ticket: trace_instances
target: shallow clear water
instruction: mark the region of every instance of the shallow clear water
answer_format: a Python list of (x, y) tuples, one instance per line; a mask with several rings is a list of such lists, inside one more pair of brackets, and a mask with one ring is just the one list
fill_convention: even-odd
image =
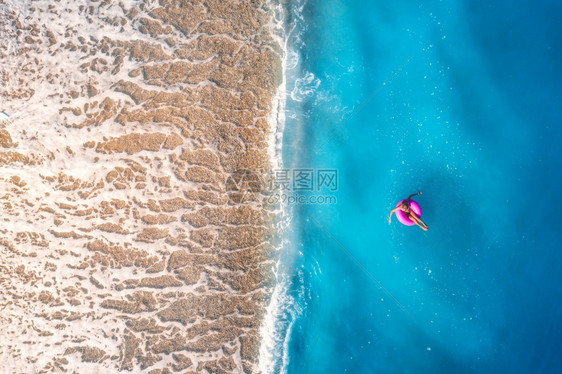
[[(335, 204), (293, 204), (289, 248), (295, 253), (290, 266), (289, 321), (286, 372), (291, 373), (501, 373), (553, 373), (562, 371), (562, 258), (558, 236), (561, 231), (559, 190), (562, 180), (562, 162), (558, 152), (562, 138), (560, 128), (562, 35), (557, 24), (562, 15), (562, 7), (556, 2), (426, 2), (420, 6), (407, 2), (310, 0), (301, 8), (291, 3), (291, 22), (298, 26), (292, 37), (292, 48), (299, 53), (299, 65), (289, 64), (287, 118), (283, 153), (286, 168), (330, 168), (339, 170)], [(389, 226), (388, 213), (399, 200), (421, 189), (424, 195), (416, 197), (430, 230), (402, 226), (395, 218)]]

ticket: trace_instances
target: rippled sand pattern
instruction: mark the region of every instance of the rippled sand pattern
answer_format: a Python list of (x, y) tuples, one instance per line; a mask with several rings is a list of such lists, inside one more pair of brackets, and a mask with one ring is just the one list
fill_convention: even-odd
[(280, 81), (280, 50), (270, 33), (270, 11), (263, 1), (210, 0), (168, 1), (76, 1), (10, 0), (0, 2), (0, 108), (13, 116), (0, 125), (0, 372), (37, 373), (43, 372), (110, 373), (122, 370), (151, 373), (229, 373), (256, 372), (260, 339), (258, 331), (271, 290), (273, 263), (270, 247), (272, 214), (263, 205), (260, 191), (248, 193), (238, 184), (243, 178), (228, 182), (229, 175), (238, 170), (266, 170), (271, 166), (267, 150), (273, 97)]

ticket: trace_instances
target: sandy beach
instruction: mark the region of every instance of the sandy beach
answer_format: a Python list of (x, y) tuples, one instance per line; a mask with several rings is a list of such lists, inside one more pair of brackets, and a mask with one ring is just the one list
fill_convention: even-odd
[(264, 204), (262, 185), (256, 184), (271, 167), (270, 138), (275, 126), (269, 120), (275, 94), (282, 80), (281, 47), (271, 35), (272, 11), (266, 1), (204, 0), (119, 1), (5, 1), (0, 4), (0, 31), (4, 41), (0, 46), (0, 109), (11, 117), (0, 122), (0, 257), (0, 372), (27, 373), (111, 373), (119, 371), (150, 373), (259, 373), (260, 326), (274, 285), (273, 210)]

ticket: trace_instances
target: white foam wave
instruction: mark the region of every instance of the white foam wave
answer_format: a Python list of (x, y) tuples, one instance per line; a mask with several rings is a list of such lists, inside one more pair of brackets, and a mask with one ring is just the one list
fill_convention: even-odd
[[(274, 38), (283, 49), (282, 64), (282, 81), (272, 102), (272, 109), (269, 116), (270, 129), (268, 153), (272, 168), (280, 168), (282, 164), (282, 144), (285, 121), (286, 87), (287, 53), (287, 38), (284, 29), (284, 10), (281, 4), (274, 5), (270, 4), (273, 14), (273, 18), (270, 26)], [(287, 303), (285, 296), (287, 295), (286, 282), (279, 280), (279, 261), (275, 267), (277, 281), (261, 327), (260, 332), (262, 339), (259, 358), (259, 368), (261, 373), (270, 373), (274, 372), (280, 350), (278, 346), (279, 336), (279, 314), (283, 305)], [(280, 235), (283, 230), (283, 226), (287, 219), (283, 205), (278, 213), (281, 218), (278, 228)]]
[(300, 56), (297, 52), (293, 50), (289, 50), (288, 52), (287, 50), (287, 69), (290, 70), (295, 69), (298, 65), (300, 60)]
[(289, 351), (288, 346), (292, 327), (298, 315), (299, 308), (296, 307), (294, 298), (290, 295), (289, 291), (291, 284), (287, 277), (279, 280), (273, 293), (271, 302), (267, 309), (267, 315), (262, 330), (269, 338), (262, 343), (262, 348), (260, 352), (260, 370), (264, 373), (285, 373), (287, 365), (289, 361)]
[[(289, 342), (293, 325), (302, 311), (291, 292), (293, 285), (290, 274), (294, 251), (288, 239), (281, 241), (279, 248), (279, 259), (275, 268), (276, 283), (260, 331), (262, 339), (259, 358), (259, 368), (261, 373), (285, 373), (289, 362)], [(273, 101), (273, 107), (269, 119), (271, 129), (269, 143), (269, 154), (271, 162), (273, 168), (281, 168), (283, 164), (282, 153), (283, 134), (287, 115), (286, 105), (288, 96), (287, 91), (287, 72), (299, 70), (300, 56), (296, 49), (303, 46), (299, 33), (303, 30), (304, 21), (302, 11), (306, 0), (300, 0), (296, 3), (284, 6), (292, 7), (292, 15), (296, 17), (291, 24), (286, 24), (287, 10), (282, 4), (270, 4), (273, 14), (271, 28), (275, 39), (283, 49), (282, 64), (283, 73), (282, 82)], [(312, 94), (321, 82), (313, 76), (305, 75), (298, 84), (298, 90), (291, 92), (291, 97), (294, 101), (293, 93), (297, 98)], [(280, 220), (276, 228), (280, 237), (286, 237), (290, 231), (288, 229), (291, 223), (291, 213), (287, 206), (282, 204), (279, 213)]]
[[(265, 373), (284, 372), (288, 362), (288, 344), (291, 328), (295, 318), (291, 311), (295, 302), (290, 295), (289, 290), (291, 282), (282, 267), (282, 255), (275, 267), (277, 281), (260, 330), (262, 341), (260, 349), (259, 364), (260, 372)], [(269, 119), (271, 128), (269, 146), (269, 155), (273, 168), (280, 168), (282, 164), (282, 152), (283, 134), (286, 118), (286, 103), (287, 95), (286, 84), (287, 70), (297, 68), (300, 56), (294, 51), (289, 52), (287, 44), (294, 27), (287, 32), (285, 28), (285, 21), (286, 13), (282, 4), (272, 5), (273, 17), (271, 28), (275, 39), (283, 49), (282, 64), (283, 73), (282, 80), (275, 97)], [(281, 218), (277, 228), (279, 235), (283, 236), (285, 229), (290, 225), (290, 216), (286, 206), (281, 205), (279, 214)], [(287, 250), (288, 242), (282, 241), (279, 250)]]
[(303, 77), (296, 79), (294, 87), (291, 93), (291, 98), (292, 100), (300, 102), (309, 97), (313, 95), (320, 85), (321, 81), (311, 72), (307, 72)]

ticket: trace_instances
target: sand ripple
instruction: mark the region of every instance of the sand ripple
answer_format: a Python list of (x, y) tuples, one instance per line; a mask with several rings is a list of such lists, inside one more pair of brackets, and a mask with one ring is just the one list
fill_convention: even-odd
[(258, 331), (272, 287), (271, 221), (275, 217), (263, 204), (259, 188), (240, 196), (240, 185), (227, 182), (240, 169), (260, 174), (271, 166), (267, 152), (272, 98), (280, 82), (280, 51), (269, 31), (270, 12), (264, 1), (208, 0), (84, 1), (10, 0), (0, 3), (1, 58), (0, 75), (1, 109), (11, 114), (11, 121), (0, 124), (0, 323), (1, 332), (0, 371), (29, 373), (52, 372), (113, 372), (123, 370), (152, 373), (191, 372), (227, 373), (256, 372), (260, 339)]

